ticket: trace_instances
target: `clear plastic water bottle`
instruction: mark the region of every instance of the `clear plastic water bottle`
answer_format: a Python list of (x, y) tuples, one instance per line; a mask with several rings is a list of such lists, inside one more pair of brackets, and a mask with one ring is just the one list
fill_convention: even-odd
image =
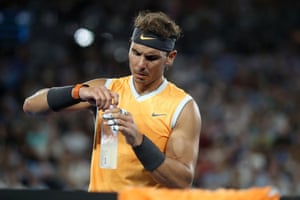
[[(115, 122), (110, 113), (106, 113), (102, 115), (101, 136), (100, 157), (100, 166), (101, 168), (112, 169), (116, 169), (117, 167), (118, 147), (118, 125), (115, 125)], [(106, 123), (103, 122), (108, 122)]]

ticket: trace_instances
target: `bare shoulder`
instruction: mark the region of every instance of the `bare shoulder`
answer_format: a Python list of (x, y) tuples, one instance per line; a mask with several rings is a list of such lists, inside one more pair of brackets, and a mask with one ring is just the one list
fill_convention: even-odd
[(193, 130), (196, 132), (200, 132), (201, 126), (201, 116), (200, 111), (198, 105), (195, 101), (194, 99), (190, 99), (183, 108), (180, 114), (176, 124), (175, 128)]
[(193, 166), (194, 169), (196, 163), (198, 152), (199, 146), (198, 148), (201, 129), (201, 118), (199, 109), (197, 103), (191, 98), (185, 105), (181, 111), (174, 128), (173, 127), (172, 133), (169, 139), (166, 150), (166, 155), (171, 158), (179, 160), (187, 166)]

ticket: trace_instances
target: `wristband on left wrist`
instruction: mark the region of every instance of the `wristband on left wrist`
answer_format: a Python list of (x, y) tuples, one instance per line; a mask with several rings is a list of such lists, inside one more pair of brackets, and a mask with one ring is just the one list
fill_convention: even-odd
[(85, 84), (79, 84), (81, 83), (77, 84), (73, 87), (72, 92), (72, 97), (75, 99), (80, 99), (80, 97), (79, 92), (80, 88), (85, 87), (89, 87), (89, 85)]
[[(79, 96), (79, 89), (82, 87), (89, 87), (88, 85), (83, 84), (76, 86), (71, 86), (55, 87), (49, 89), (47, 95), (47, 101), (50, 108), (54, 111), (58, 111), (69, 106), (71, 106), (80, 102), (81, 102), (81, 100)], [(74, 89), (76, 87), (75, 91)], [(74, 97), (72, 96), (75, 95)]]

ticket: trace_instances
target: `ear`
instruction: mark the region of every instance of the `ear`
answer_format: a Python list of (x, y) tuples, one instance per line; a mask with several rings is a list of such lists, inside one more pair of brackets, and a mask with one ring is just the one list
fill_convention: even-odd
[(173, 63), (177, 54), (177, 50), (174, 50), (170, 52), (169, 53), (167, 57), (166, 65), (171, 66)]

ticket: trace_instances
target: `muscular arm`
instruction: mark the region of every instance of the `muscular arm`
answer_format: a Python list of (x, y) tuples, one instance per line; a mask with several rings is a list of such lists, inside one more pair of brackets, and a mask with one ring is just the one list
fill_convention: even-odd
[[(201, 116), (198, 107), (194, 101), (189, 101), (183, 109), (180, 115), (167, 143), (165, 157), (162, 163), (155, 169), (149, 172), (154, 179), (160, 184), (170, 188), (183, 188), (190, 187), (193, 180), (195, 167), (198, 155), (198, 150), (201, 125)], [(152, 147), (147, 144), (147, 148), (141, 146), (143, 142), (143, 134), (138, 131), (134, 121), (133, 116), (129, 113), (125, 116), (121, 114), (117, 109), (114, 112), (113, 118), (117, 119), (117, 123), (122, 134), (125, 136), (127, 143), (131, 145), (134, 149), (135, 153), (141, 156), (139, 159), (144, 164), (141, 159), (148, 163), (152, 161), (147, 160), (147, 154), (150, 153), (148, 148), (157, 148), (156, 146)], [(113, 112), (110, 109), (105, 112)], [(160, 162), (161, 157), (156, 161)], [(156, 153), (158, 149), (151, 153)], [(141, 154), (141, 148), (144, 149)], [(161, 155), (155, 155), (159, 157)]]
[(180, 115), (175, 127), (168, 141), (166, 149), (166, 158), (164, 162), (155, 170), (151, 174), (156, 181), (161, 184), (171, 188), (181, 188), (190, 187), (193, 180), (195, 167), (198, 155), (198, 151), (199, 141), (201, 126), (201, 117), (197, 106), (194, 101), (190, 101), (185, 107)]
[[(116, 103), (117, 101), (117, 95), (108, 90), (104, 86), (106, 79), (95, 79), (84, 83), (89, 85), (91, 87), (84, 87), (80, 88), (79, 93), (80, 98), (84, 101), (68, 107), (62, 109), (63, 111), (70, 110), (78, 110), (91, 107), (92, 106), (96, 106), (100, 109), (106, 109), (113, 98)], [(47, 97), (48, 92), (50, 88), (45, 88), (38, 91), (32, 95), (26, 98), (24, 102), (23, 107), (24, 112), (31, 114), (46, 114), (52, 111), (48, 104)]]

